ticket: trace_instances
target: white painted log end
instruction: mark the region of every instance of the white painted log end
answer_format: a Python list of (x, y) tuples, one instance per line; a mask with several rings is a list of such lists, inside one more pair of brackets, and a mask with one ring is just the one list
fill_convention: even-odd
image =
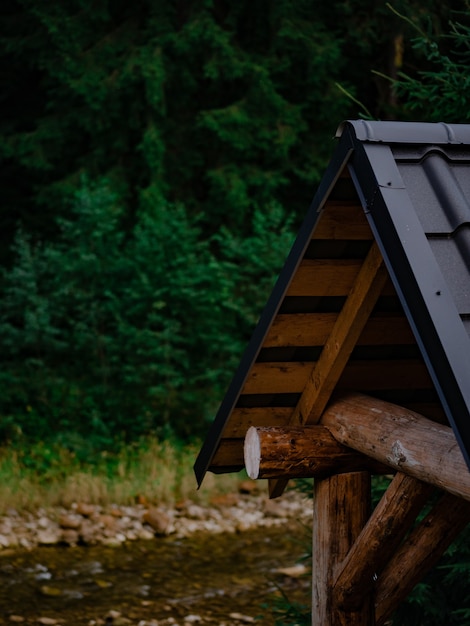
[(248, 476), (252, 479), (258, 479), (260, 469), (261, 451), (260, 441), (257, 429), (254, 427), (250, 427), (246, 434), (244, 442), (244, 456), (245, 466)]

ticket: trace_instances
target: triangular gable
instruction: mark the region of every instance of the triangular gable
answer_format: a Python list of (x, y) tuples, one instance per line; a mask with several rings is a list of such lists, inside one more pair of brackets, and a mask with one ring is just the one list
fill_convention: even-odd
[(316, 423), (333, 391), (357, 391), (412, 409), (434, 420), (451, 423), (468, 464), (470, 453), (470, 125), (354, 121), (344, 123), (338, 131), (339, 144), (194, 466), (199, 485), (207, 471), (230, 472), (243, 468), (243, 441), (248, 427)]

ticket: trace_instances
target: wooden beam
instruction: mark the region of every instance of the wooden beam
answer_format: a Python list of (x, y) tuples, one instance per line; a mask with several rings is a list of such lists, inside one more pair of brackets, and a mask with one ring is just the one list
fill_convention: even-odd
[(375, 600), (376, 626), (383, 626), (393, 612), (422, 578), (438, 561), (447, 548), (470, 521), (470, 503), (449, 494), (444, 494), (432, 510), (425, 518), (410, 534), (388, 562), (378, 579)]
[(359, 202), (335, 201), (327, 201), (325, 205), (320, 218), (315, 227), (314, 234), (314, 239), (320, 239), (365, 240), (373, 238), (372, 232), (365, 216), (364, 211)]
[(470, 473), (451, 428), (431, 421), (418, 414), (399, 406), (360, 394), (350, 394), (331, 403), (322, 416), (321, 423), (328, 428), (337, 441), (411, 476), (470, 501)]
[(229, 420), (223, 431), (223, 438), (237, 438), (243, 440), (248, 429), (252, 426), (263, 426), (280, 427), (287, 423), (292, 412), (292, 407), (235, 407), (232, 412)]
[[(262, 362), (254, 364), (243, 389), (242, 394), (303, 393), (290, 424), (316, 423), (317, 415), (317, 407), (326, 402), (324, 393), (327, 387), (330, 394), (333, 386), (330, 382), (331, 379), (326, 380), (323, 387), (323, 371), (318, 364), (322, 356), (316, 365), (311, 362)], [(401, 360), (371, 360), (350, 362), (341, 373), (338, 382), (342, 390), (349, 390), (366, 389), (371, 390), (432, 388), (432, 381), (425, 365), (421, 360), (415, 359)], [(310, 403), (307, 397), (303, 400), (305, 393), (305, 389), (313, 389), (315, 379), (318, 383), (319, 387), (311, 394), (318, 398), (318, 404), (313, 402), (312, 414), (316, 417), (305, 419)], [(312, 367), (319, 377), (314, 379)]]
[(361, 260), (357, 259), (304, 259), (299, 266), (294, 276), (286, 293), (286, 296), (317, 296), (321, 297), (334, 296), (347, 296), (361, 267)]
[(378, 473), (386, 473), (391, 470), (387, 467), (338, 443), (327, 429), (322, 426), (311, 426), (294, 428), (252, 427), (248, 429), (244, 444), (244, 457), (245, 467), (249, 477), (253, 479), (266, 478), (279, 478), (324, 477), (333, 473), (345, 473), (366, 470)]
[(358, 611), (350, 611), (341, 609), (334, 605), (332, 595), (332, 582), (335, 578), (337, 569), (349, 551), (353, 543), (361, 531), (370, 511), (370, 475), (364, 472), (331, 476), (314, 482), (313, 515), (312, 577), (312, 626), (374, 626), (374, 616), (371, 598), (366, 598)]
[(378, 576), (396, 550), (430, 496), (433, 490), (431, 486), (402, 473), (397, 473), (390, 484), (347, 556), (342, 563), (333, 586), (334, 601), (342, 608), (358, 609), (367, 595), (373, 591)]
[[(301, 396), (290, 421), (292, 425), (317, 423), (327, 403), (336, 384), (340, 378), (351, 353), (359, 337), (384, 286), (388, 275), (383, 263), (382, 254), (374, 241), (361, 267), (346, 301), (324, 346), (319, 359), (312, 369)], [(269, 485), (270, 497), (281, 495), (286, 485), (285, 480), (277, 484), (270, 481)]]
[[(337, 319), (338, 313), (328, 313), (279, 314), (275, 317), (262, 348), (293, 346), (291, 347), (314, 346), (323, 346), (331, 332)], [(408, 345), (416, 342), (405, 315), (391, 314), (377, 314), (369, 318), (363, 332), (359, 337), (357, 345)]]

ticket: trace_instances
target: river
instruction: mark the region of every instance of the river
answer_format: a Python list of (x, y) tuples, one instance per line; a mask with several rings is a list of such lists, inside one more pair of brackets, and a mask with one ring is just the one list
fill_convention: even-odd
[(0, 623), (7, 624), (79, 625), (150, 626), (201, 624), (233, 625), (251, 623), (272, 625), (276, 622), (272, 610), (273, 600), (281, 592), (294, 600), (309, 602), (309, 576), (293, 576), (278, 570), (295, 566), (307, 549), (306, 534), (300, 526), (294, 531), (287, 525), (254, 529), (239, 533), (198, 533), (185, 538), (157, 538), (153, 541), (129, 542), (119, 547), (92, 546), (88, 547), (43, 547), (28, 551), (5, 551), (0, 553)]

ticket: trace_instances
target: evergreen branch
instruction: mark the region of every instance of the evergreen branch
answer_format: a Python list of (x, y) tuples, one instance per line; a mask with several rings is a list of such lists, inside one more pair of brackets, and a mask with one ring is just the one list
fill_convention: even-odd
[(389, 3), (386, 3), (387, 8), (393, 12), (396, 16), (403, 20), (407, 23), (415, 30), (426, 40), (429, 41), (429, 37), (426, 34), (412, 19), (407, 16), (402, 14)]
[(364, 104), (356, 98), (344, 87), (339, 83), (335, 82), (336, 87), (345, 95), (365, 112), (366, 119), (370, 119), (370, 120), (374, 119), (374, 117)]

